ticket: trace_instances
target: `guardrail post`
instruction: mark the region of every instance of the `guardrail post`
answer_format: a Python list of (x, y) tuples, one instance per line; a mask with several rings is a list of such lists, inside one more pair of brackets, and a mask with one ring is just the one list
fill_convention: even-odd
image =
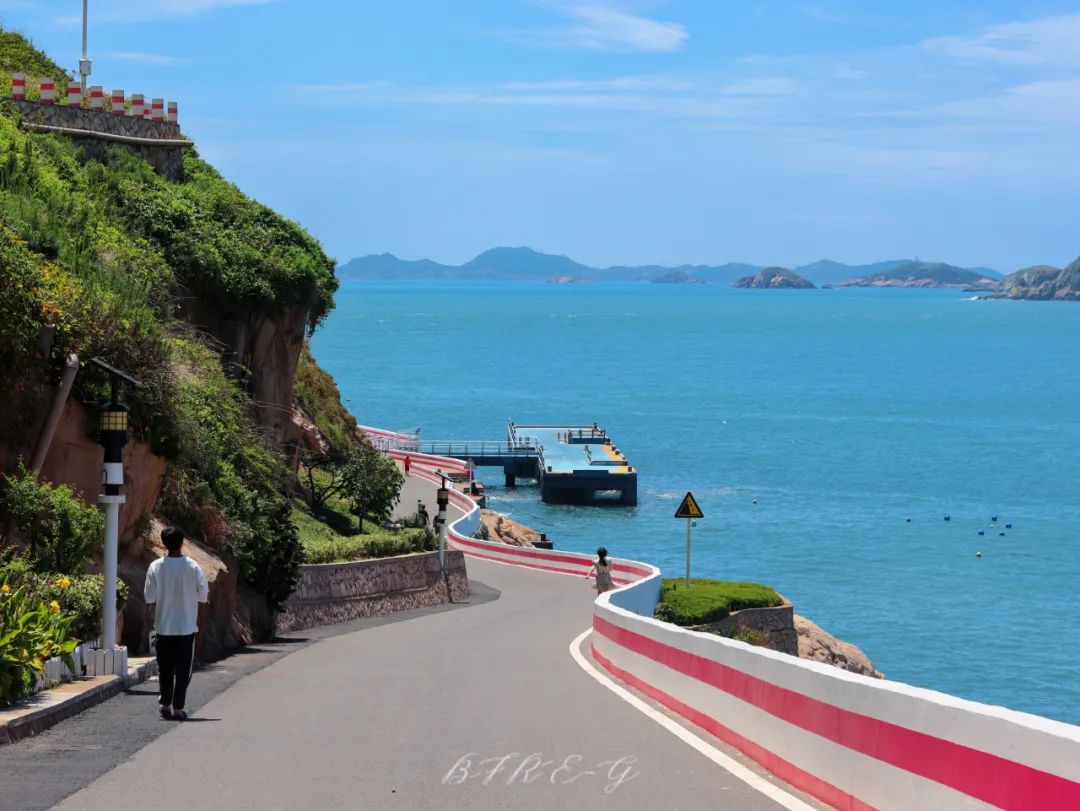
[(90, 109), (101, 111), (103, 108), (103, 86), (91, 86), (89, 89)]
[(44, 104), (53, 104), (55, 99), (55, 83), (53, 79), (49, 78), (42, 78), (40, 82), (40, 102)]
[(26, 78), (25, 73), (19, 72), (13, 74), (12, 81), (12, 98), (16, 100), (25, 100), (25, 88)]
[(164, 100), (159, 98), (154, 98), (152, 101), (152, 111), (151, 116), (154, 121), (164, 121)]
[(81, 84), (72, 82), (74, 83), (69, 84), (67, 89), (68, 107), (81, 107), (82, 103), (82, 95)]
[(113, 89), (111, 96), (111, 113), (115, 115), (125, 115), (125, 102), (124, 91), (121, 89)]
[(170, 101), (168, 104), (167, 120), (173, 123), (178, 123), (178, 104), (174, 101)]
[(130, 117), (139, 118), (143, 117), (144, 111), (144, 98), (143, 94), (133, 93), (131, 97), (131, 101), (129, 113)]

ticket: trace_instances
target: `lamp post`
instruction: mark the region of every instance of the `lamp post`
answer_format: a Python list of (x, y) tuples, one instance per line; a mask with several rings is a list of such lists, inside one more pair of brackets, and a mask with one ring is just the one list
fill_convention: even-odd
[(82, 98), (86, 99), (87, 85), (87, 81), (91, 72), (92, 62), (87, 56), (88, 5), (88, 0), (83, 0), (82, 5), (82, 47), (81, 58), (79, 64), (79, 69), (81, 84)]
[(123, 380), (137, 387), (142, 386), (138, 381), (97, 358), (90, 362), (107, 373), (110, 379), (110, 399), (101, 405), (99, 413), (99, 442), (104, 448), (102, 481), (104, 489), (98, 500), (105, 513), (105, 528), (103, 566), (104, 587), (102, 613), (101, 655), (96, 675), (107, 673), (126, 675), (126, 649), (118, 648), (116, 637), (116, 603), (120, 506), (127, 500), (121, 491), (124, 481), (122, 450), (127, 443), (130, 409), (120, 401), (120, 391)]
[(436, 495), (438, 507), (439, 563), (445, 585), (448, 602), (454, 603), (449, 575), (445, 562), (446, 548), (448, 529), (447, 511), (449, 499), (449, 490), (447, 486), (447, 477), (440, 472), (442, 481), (441, 486), (437, 491)]
[(446, 485), (446, 477), (442, 475), (442, 485), (438, 490), (436, 495), (438, 507), (439, 556), (440, 567), (445, 573), (445, 557), (447, 533), (447, 510), (449, 499), (449, 491)]

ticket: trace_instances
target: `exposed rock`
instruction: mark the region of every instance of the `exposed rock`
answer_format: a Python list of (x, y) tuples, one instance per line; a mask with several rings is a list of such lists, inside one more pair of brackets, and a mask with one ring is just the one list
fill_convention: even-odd
[(853, 672), (881, 679), (886, 678), (874, 666), (871, 660), (856, 646), (838, 639), (830, 634), (808, 619), (796, 614), (793, 619), (798, 637), (798, 649), (800, 658), (806, 658), (832, 665)]
[(1001, 283), (1001, 291), (997, 297), (1013, 299), (1064, 300), (1080, 301), (1080, 258), (1064, 269), (1043, 265), (1021, 270), (1007, 276)]
[(223, 362), (241, 365), (249, 376), (248, 388), (261, 423), (271, 430), (271, 440), (280, 448), (299, 437), (292, 434), (295, 378), (306, 327), (308, 307), (293, 308), (274, 319), (261, 314), (239, 313), (224, 314), (211, 302), (188, 302), (189, 311), (180, 314), (224, 345)]
[(734, 287), (739, 288), (768, 289), (814, 289), (815, 285), (806, 279), (791, 271), (780, 267), (771, 267), (763, 270), (754, 275), (744, 277), (735, 282)]
[(540, 541), (540, 533), (505, 516), (494, 511), (485, 509), (481, 511), (482, 526), (486, 533), (487, 539), (509, 545), (521, 547), (532, 547), (536, 541)]

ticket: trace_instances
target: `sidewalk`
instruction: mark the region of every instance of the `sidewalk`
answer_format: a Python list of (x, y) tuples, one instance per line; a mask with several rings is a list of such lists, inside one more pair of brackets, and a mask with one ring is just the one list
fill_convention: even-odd
[(79, 679), (39, 693), (17, 702), (14, 706), (0, 710), (0, 745), (35, 735), (74, 715), (103, 702), (123, 691), (157, 674), (157, 660), (150, 658), (131, 658), (127, 677), (107, 676)]

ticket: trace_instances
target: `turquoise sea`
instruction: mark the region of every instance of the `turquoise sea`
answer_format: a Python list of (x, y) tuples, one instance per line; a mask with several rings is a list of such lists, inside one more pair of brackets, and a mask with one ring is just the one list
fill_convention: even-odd
[(674, 577), (683, 571), (685, 524), (671, 517), (684, 492), (692, 489), (707, 516), (694, 531), (694, 575), (769, 583), (826, 630), (861, 647), (890, 678), (1080, 724), (1080, 304), (978, 301), (961, 292), (910, 290), (739, 291), (715, 286), (389, 283), (345, 281), (335, 311), (313, 341), (315, 354), (336, 377), (352, 411), (364, 423), (398, 429), (422, 428), (425, 439), (503, 439), (508, 417), (520, 423), (602, 423), (641, 473), (636, 509), (546, 507), (532, 487), (502, 490), (500, 470), (487, 471), (491, 506), (551, 535), (559, 548), (590, 552), (603, 543), (613, 554), (654, 562)]

